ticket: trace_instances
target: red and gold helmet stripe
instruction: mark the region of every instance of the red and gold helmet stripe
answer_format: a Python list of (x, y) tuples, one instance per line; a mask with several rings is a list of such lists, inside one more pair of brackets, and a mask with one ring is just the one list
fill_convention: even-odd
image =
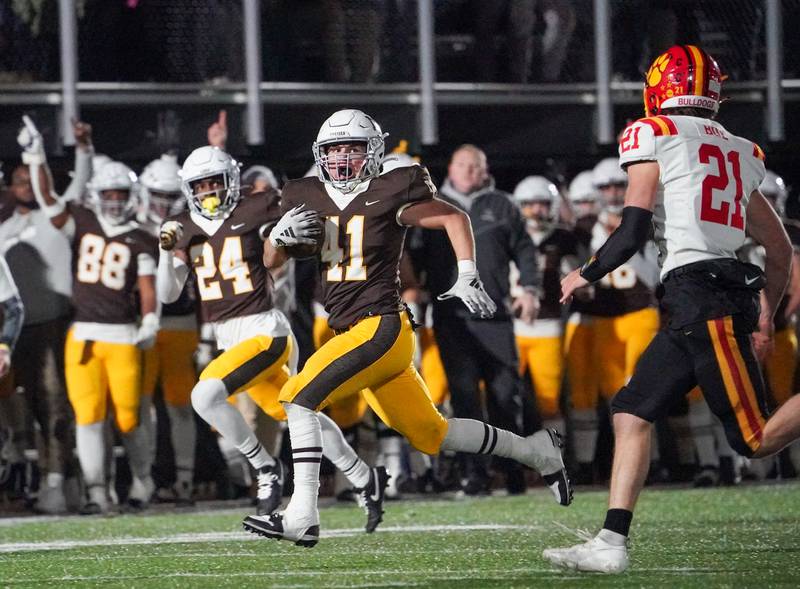
[(693, 45), (688, 45), (683, 47), (687, 52), (693, 65), (693, 94), (696, 96), (706, 96), (708, 87), (706, 76), (706, 59), (704, 51)]

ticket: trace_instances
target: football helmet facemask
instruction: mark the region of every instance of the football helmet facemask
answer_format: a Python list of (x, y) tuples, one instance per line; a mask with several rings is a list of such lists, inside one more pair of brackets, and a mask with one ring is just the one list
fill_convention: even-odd
[[(226, 218), (232, 211), (238, 203), (241, 197), (240, 188), (240, 172), (239, 163), (228, 154), (217, 147), (205, 146), (194, 150), (186, 159), (179, 173), (181, 180), (181, 190), (187, 201), (190, 211), (212, 220)], [(202, 189), (198, 185), (204, 180), (218, 179), (220, 187), (210, 190), (201, 190), (195, 193), (195, 187)]]
[(159, 224), (169, 216), (174, 215), (182, 211), (186, 203), (181, 197), (181, 179), (179, 175), (180, 167), (177, 162), (177, 157), (170, 154), (164, 154), (159, 158), (152, 161), (146, 166), (139, 177), (140, 189), (140, 196), (143, 207), (149, 217)]
[(112, 225), (120, 225), (131, 219), (135, 212), (138, 195), (138, 184), (137, 177), (131, 168), (120, 162), (111, 161), (102, 166), (93, 176), (88, 186), (90, 204), (97, 214)]
[[(371, 117), (357, 109), (344, 109), (336, 112), (324, 121), (312, 146), (312, 151), (316, 164), (319, 179), (344, 193), (352, 192), (358, 185), (379, 175), (385, 150), (385, 138), (388, 134), (383, 133), (379, 125)], [(364, 144), (363, 152), (345, 150), (329, 154), (332, 147), (341, 144)]]
[(645, 75), (643, 95), (645, 113), (648, 117), (662, 114), (663, 109), (672, 108), (701, 108), (715, 113), (719, 110), (721, 84), (724, 79), (716, 62), (708, 53), (695, 45), (675, 45), (655, 59)]

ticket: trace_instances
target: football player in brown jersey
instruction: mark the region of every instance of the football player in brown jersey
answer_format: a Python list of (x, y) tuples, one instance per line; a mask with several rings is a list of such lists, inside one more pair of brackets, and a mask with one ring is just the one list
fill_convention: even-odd
[[(65, 203), (55, 198), (40, 134), (31, 120), (24, 116), (25, 125), (17, 138), (23, 149), (23, 161), (29, 165), (36, 198), (54, 226), (62, 230), (73, 242), (73, 288), (74, 322), (68, 334), (65, 350), (65, 371), (68, 395), (77, 421), (77, 451), (88, 492), (88, 500), (81, 512), (89, 514), (107, 512), (109, 504), (105, 476), (105, 444), (103, 430), (110, 400), (116, 424), (125, 444), (134, 480), (128, 500), (131, 507), (140, 508), (148, 503), (154, 488), (150, 473), (151, 461), (146, 433), (139, 425), (142, 366), (142, 350), (153, 345), (159, 326), (155, 288), (155, 239), (141, 229), (133, 219), (136, 201), (137, 176), (121, 162), (109, 162), (94, 175), (89, 186), (89, 208)], [(85, 125), (81, 136), (76, 137), (79, 149), (91, 150), (91, 128)], [(134, 290), (139, 294), (139, 310), (134, 303)], [(143, 317), (137, 326), (137, 312)]]
[[(243, 521), (245, 529), (258, 534), (313, 547), (319, 540), (319, 516), (317, 505), (322, 440), (318, 412), (332, 402), (363, 392), (370, 406), (385, 424), (403, 434), (415, 448), (430, 455), (447, 450), (507, 456), (540, 471), (562, 505), (571, 502), (571, 492), (557, 439), (545, 429), (525, 438), (471, 419), (445, 419), (434, 407), (425, 385), (413, 365), (415, 339), (411, 319), (400, 300), (398, 268), (407, 226), (446, 229), (458, 261), (459, 274), (455, 285), (440, 297), (459, 297), (471, 311), (489, 318), (496, 307), (484, 290), (475, 266), (474, 240), (467, 215), (433, 197), (437, 192), (425, 168), (415, 165), (379, 174), (384, 152), (384, 133), (373, 119), (357, 109), (337, 111), (323, 123), (313, 148), (319, 176), (290, 181), (284, 186), (281, 208), (285, 213), (265, 244), (265, 261), (269, 266), (283, 263), (287, 255), (284, 247), (311, 241), (315, 238), (292, 221), (299, 207), (315, 211), (326, 219), (325, 244), (322, 253), (323, 300), (336, 335), (312, 355), (301, 371), (283, 386), (280, 397), (288, 417), (293, 452), (295, 492), (285, 512), (249, 517)], [(381, 499), (381, 491), (369, 486), (362, 491), (362, 501), (367, 503)]]
[[(241, 197), (239, 181), (239, 163), (218, 147), (206, 146), (195, 150), (186, 158), (181, 171), (181, 189), (188, 202), (188, 210), (163, 223), (160, 234), (161, 250), (158, 269), (158, 294), (164, 303), (178, 299), (192, 267), (197, 280), (202, 321), (213, 326), (218, 348), (225, 351), (204, 369), (191, 394), (192, 404), (197, 413), (246, 456), (258, 473), (258, 512), (268, 515), (280, 505), (285, 469), (281, 462), (268, 454), (240, 413), (227, 399), (245, 390), (265, 413), (278, 420), (285, 420), (286, 416), (277, 396), (281, 387), (296, 370), (297, 348), (288, 319), (273, 303), (273, 279), (263, 264), (264, 232), (281, 218), (277, 191)], [(384, 468), (369, 468), (349, 446), (333, 421), (323, 417), (325, 454), (359, 489), (371, 482), (383, 490), (387, 476)], [(372, 532), (380, 521), (382, 510), (377, 505), (377, 513), (368, 511), (367, 531)], [(290, 216), (293, 221), (304, 218), (301, 214)]]
[[(172, 489), (158, 489), (157, 497), (162, 500), (175, 500), (177, 505), (191, 505), (192, 501), (195, 455), (196, 427), (190, 399), (191, 391), (196, 380), (196, 374), (193, 355), (199, 345), (194, 281), (190, 280), (176, 302), (161, 306), (161, 326), (154, 346), (145, 352), (141, 419), (143, 424), (154, 425), (148, 411), (156, 386), (160, 387), (169, 419), (170, 436), (175, 458), (175, 483)], [(164, 154), (145, 167), (139, 177), (141, 208), (139, 217), (142, 227), (156, 238), (165, 219), (185, 209), (185, 200), (181, 192), (180, 167), (174, 155)], [(155, 431), (150, 438), (155, 441)]]

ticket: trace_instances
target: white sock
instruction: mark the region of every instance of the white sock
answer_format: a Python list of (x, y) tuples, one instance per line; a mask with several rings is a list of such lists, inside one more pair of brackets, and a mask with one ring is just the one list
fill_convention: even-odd
[(698, 460), (698, 466), (703, 467), (710, 466), (719, 467), (719, 457), (716, 448), (714, 430), (714, 418), (705, 400), (690, 402), (689, 411), (689, 423), (691, 428)]
[(171, 440), (175, 457), (175, 467), (179, 473), (183, 471), (193, 473), (195, 460), (196, 432), (196, 425), (191, 405), (176, 407), (166, 403), (166, 407), (170, 422)]
[(87, 425), (77, 425), (76, 432), (76, 448), (84, 479), (87, 487), (100, 486), (105, 486), (105, 460), (106, 450), (103, 421)]
[(63, 473), (53, 472), (48, 472), (46, 479), (46, 483), (47, 487), (52, 488), (59, 488), (63, 487), (64, 479)]
[(626, 536), (616, 532), (603, 528), (598, 534), (597, 536), (604, 541), (609, 544), (615, 546), (625, 546), (627, 540)]
[(148, 438), (149, 432), (139, 424), (133, 431), (121, 435), (128, 459), (129, 465), (133, 476), (142, 480), (151, 477), (152, 458), (151, 454), (150, 441)]
[(523, 438), (506, 430), (494, 427), (477, 420), (458, 418), (449, 418), (448, 423), (448, 432), (439, 450), (449, 450), (477, 454), (487, 454), (510, 458), (534, 468), (533, 464), (529, 464), (530, 451)]
[(285, 511), (285, 516), (290, 517), (293, 525), (318, 525), (319, 519), (317, 504), (319, 489), (319, 472), (322, 453), (323, 434), (317, 412), (292, 403), (283, 403), (288, 419), (294, 466), (294, 492)]
[(390, 494), (394, 497), (398, 492), (398, 482), (403, 472), (402, 463), (403, 438), (397, 435), (384, 436), (378, 439), (379, 445), (379, 449), (383, 464), (388, 472), (391, 476), (389, 483)]
[(227, 391), (222, 380), (218, 379), (200, 380), (195, 386), (191, 394), (192, 405), (197, 413), (243, 454), (254, 468), (259, 469), (276, 464), (275, 460), (268, 454), (244, 419), (240, 412), (227, 401)]
[(413, 474), (417, 476), (423, 476), (433, 465), (432, 457), (410, 447), (409, 452), (409, 465)]
[[(333, 420), (323, 413), (317, 413), (322, 432), (323, 446), (323, 453), (342, 473), (355, 488), (364, 488), (369, 481), (369, 466), (361, 459), (347, 442), (341, 430)], [(291, 435), (291, 424), (290, 426), (290, 437)]]
[(573, 449), (576, 461), (579, 463), (592, 463), (595, 457), (598, 432), (597, 409), (583, 409), (577, 410), (573, 409), (572, 414), (573, 440)]
[(149, 460), (151, 465), (155, 460), (157, 440), (157, 436), (156, 419), (154, 413), (154, 408), (151, 395), (141, 395), (140, 399), (139, 420), (139, 426), (143, 431), (143, 441), (145, 448), (149, 455)]
[(546, 429), (554, 429), (563, 435), (566, 433), (565, 421), (563, 417), (559, 416), (551, 418), (542, 420), (542, 427)]

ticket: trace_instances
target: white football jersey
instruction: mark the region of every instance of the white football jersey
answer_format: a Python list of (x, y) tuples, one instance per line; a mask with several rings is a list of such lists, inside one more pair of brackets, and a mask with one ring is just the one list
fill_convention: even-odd
[(734, 258), (745, 240), (746, 210), (751, 193), (758, 188), (765, 175), (764, 155), (759, 146), (748, 140), (731, 134), (719, 123), (709, 119), (686, 116), (656, 116), (638, 120), (624, 131), (619, 144), (620, 165), (624, 168), (630, 164), (641, 161), (657, 161), (660, 167), (660, 178), (653, 219), (662, 279), (670, 270), (691, 263), (709, 259)]

